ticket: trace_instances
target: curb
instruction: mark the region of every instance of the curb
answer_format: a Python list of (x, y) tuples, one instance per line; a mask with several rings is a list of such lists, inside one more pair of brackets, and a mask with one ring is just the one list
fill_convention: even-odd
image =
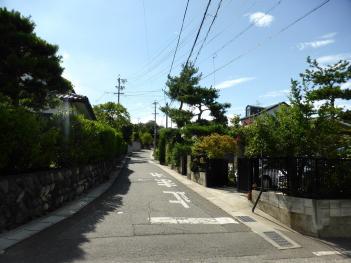
[(0, 254), (4, 254), (6, 249), (38, 233), (63, 220), (67, 218), (72, 216), (77, 213), (83, 208), (99, 197), (107, 191), (116, 180), (127, 163), (128, 155), (126, 155), (122, 162), (116, 165), (116, 170), (111, 172), (111, 176), (109, 180), (92, 189), (75, 200), (70, 202), (50, 213), (37, 219), (35, 219), (25, 224), (7, 232), (0, 235)]

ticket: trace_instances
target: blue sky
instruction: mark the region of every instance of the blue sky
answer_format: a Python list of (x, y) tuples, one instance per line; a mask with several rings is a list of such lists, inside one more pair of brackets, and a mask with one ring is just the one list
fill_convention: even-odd
[[(1, 0), (0, 5), (20, 11), (24, 16), (31, 16), (36, 24), (36, 34), (49, 42), (59, 45), (65, 69), (64, 75), (73, 82), (76, 92), (87, 96), (93, 105), (110, 101), (116, 101), (115, 91), (118, 75), (128, 80), (121, 102), (129, 111), (134, 122), (152, 119), (153, 106), (152, 102), (156, 99), (163, 106), (165, 100), (162, 92), (170, 66), (180, 28), (186, 0), (128, 0), (123, 1), (103, 0), (62, 0), (58, 1), (36, 0), (31, 1), (15, 0)], [(200, 81), (203, 86), (215, 86), (220, 89), (220, 101), (232, 103), (227, 115), (244, 114), (244, 109), (247, 104), (269, 105), (286, 100), (291, 78), (298, 78), (298, 74), (306, 68), (306, 57), (309, 55), (324, 64), (332, 63), (339, 59), (351, 59), (351, 0), (332, 0), (312, 14), (294, 25), (282, 33), (278, 34), (280, 30), (312, 9), (320, 4), (324, 0), (224, 0), (214, 25), (197, 61), (196, 65), (205, 76), (224, 65), (239, 55), (244, 56)], [(171, 75), (178, 74), (189, 53), (207, 3), (205, 0), (190, 0), (189, 7), (179, 48)], [(199, 41), (201, 43), (217, 7), (219, 0), (212, 0)], [(233, 37), (247, 27), (251, 22), (252, 27), (241, 36), (228, 44)], [(164, 115), (158, 114), (159, 124), (165, 124)], [(351, 103), (343, 103), (349, 108)], [(196, 55), (199, 45), (194, 49)]]

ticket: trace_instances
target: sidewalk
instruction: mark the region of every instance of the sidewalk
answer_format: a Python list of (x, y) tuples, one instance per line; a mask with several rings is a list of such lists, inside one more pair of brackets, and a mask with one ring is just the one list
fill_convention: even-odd
[[(313, 237), (305, 236), (284, 225), (273, 217), (256, 208), (254, 213), (252, 213), (253, 204), (247, 199), (247, 194), (237, 192), (235, 188), (231, 187), (217, 188), (207, 188), (190, 180), (185, 176), (181, 175), (168, 167), (158, 164), (157, 161), (149, 161), (156, 165), (180, 182), (201, 196), (219, 207), (239, 221), (249, 227), (254, 232), (269, 242), (275, 247), (279, 249), (288, 249), (299, 248), (312, 241), (319, 241), (321, 245), (324, 244), (326, 249), (334, 249), (329, 246), (330, 244), (326, 245), (323, 241)], [(277, 236), (274, 237), (267, 235), (267, 233), (273, 233)]]

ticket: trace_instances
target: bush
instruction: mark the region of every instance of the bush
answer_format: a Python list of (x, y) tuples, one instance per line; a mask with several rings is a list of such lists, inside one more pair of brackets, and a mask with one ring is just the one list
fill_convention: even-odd
[(0, 125), (1, 129), (0, 138), (0, 174), (17, 173), (24, 170), (30, 170), (46, 168), (54, 165), (57, 147), (56, 148), (59, 135), (58, 129), (50, 126), (50, 121), (33, 113), (28, 111), (23, 108), (14, 108), (5, 103), (0, 103)]
[(148, 147), (152, 144), (153, 140), (153, 139), (152, 135), (148, 132), (145, 132), (141, 134), (140, 137), (141, 142), (144, 148), (145, 146)]
[(225, 155), (235, 153), (236, 149), (236, 144), (235, 140), (231, 137), (227, 135), (211, 134), (213, 135), (203, 137), (197, 140), (194, 145), (192, 151), (192, 153), (196, 156), (205, 156), (210, 159), (219, 159), (225, 157)]
[(0, 125), (1, 129), (0, 138), (0, 174), (8, 174), (63, 167), (69, 167), (73, 166), (99, 162), (99, 161), (110, 160), (121, 154), (126, 152), (127, 145), (123, 140), (122, 135), (108, 125), (95, 121), (88, 120), (78, 116), (69, 115), (65, 116), (57, 116), (53, 119), (46, 116), (37, 114), (29, 111), (23, 108), (15, 108), (3, 102), (0, 105)]
[(159, 159), (158, 159), (161, 164), (165, 164), (167, 159), (166, 152), (166, 146), (168, 143), (168, 150), (171, 150), (172, 146), (175, 142), (180, 141), (181, 139), (180, 133), (178, 129), (166, 128), (162, 128), (159, 133), (158, 150)]
[(171, 163), (179, 167), (181, 158), (191, 153), (191, 147), (188, 145), (177, 143), (176, 143), (173, 148), (172, 150)]
[(100, 122), (88, 120), (80, 116), (68, 115), (64, 116), (62, 115), (57, 117), (56, 122), (61, 132), (60, 141), (60, 145), (58, 153), (58, 166), (63, 167), (68, 167), (76, 165), (80, 165), (90, 163), (94, 163), (105, 160), (110, 160), (125, 152), (125, 143), (123, 140), (122, 134), (117, 132), (117, 131), (108, 125)]
[(223, 134), (227, 134), (228, 132), (227, 128), (222, 125), (218, 124), (202, 125), (194, 123), (187, 125), (181, 129), (181, 132), (185, 137), (190, 138), (193, 136), (206, 136), (214, 133)]

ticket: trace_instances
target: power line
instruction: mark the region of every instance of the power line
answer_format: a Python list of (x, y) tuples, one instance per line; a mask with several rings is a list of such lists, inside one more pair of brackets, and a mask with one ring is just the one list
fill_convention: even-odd
[(220, 0), (215, 14), (210, 25), (203, 41), (202, 44), (199, 49), (195, 58), (194, 63), (196, 63), (196, 61), (204, 45), (204, 44), (206, 41), (212, 27), (217, 17), (219, 9), (220, 9), (222, 2), (222, 0)]
[(269, 14), (277, 7), (281, 4), (282, 0), (280, 0), (275, 4), (272, 7), (266, 11), (264, 16), (262, 16), (259, 18), (250, 23), (248, 26), (238, 33), (231, 39), (222, 45), (220, 48), (213, 52), (214, 53), (205, 59), (207, 59), (211, 57), (215, 54), (217, 54), (230, 44), (232, 43), (247, 32), (252, 28), (254, 27), (256, 23), (263, 19), (268, 14)]
[(209, 0), (205, 11), (199, 28), (194, 42), (189, 55), (185, 65), (187, 65), (189, 61), (195, 46), (197, 41), (203, 25), (204, 21), (206, 17), (209, 6), (210, 6), (211, 0)]
[(326, 0), (320, 4), (309, 11), (280, 30), (274, 35), (271, 35), (264, 40), (264, 41), (257, 43), (257, 45), (243, 53), (235, 57), (231, 60), (225, 64), (203, 77), (202, 79), (204, 79), (221, 70), (236, 61), (252, 52), (262, 46), (266, 42), (271, 40), (287, 30), (294, 25), (310, 15), (322, 7), (329, 2), (330, 2), (330, 0)]
[(187, 2), (183, 17), (182, 22), (181, 28), (180, 31), (177, 42), (175, 51), (173, 57), (171, 65), (169, 72), (169, 76), (170, 75), (172, 70), (175, 58), (178, 48), (180, 39), (182, 32), (185, 19), (189, 3), (190, 0), (187, 0)]

